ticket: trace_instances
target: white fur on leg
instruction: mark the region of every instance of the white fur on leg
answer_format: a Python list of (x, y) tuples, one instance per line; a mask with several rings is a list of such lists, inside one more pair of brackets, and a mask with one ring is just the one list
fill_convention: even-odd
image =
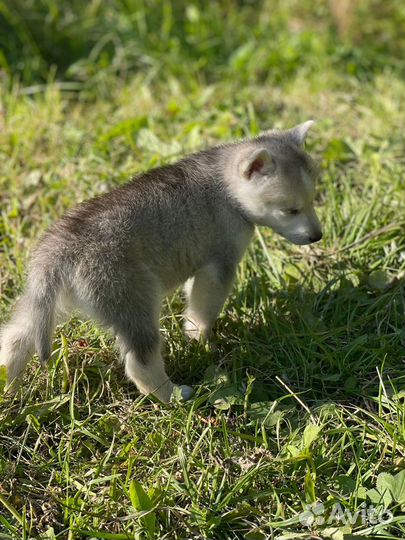
[[(189, 305), (185, 313), (185, 318), (183, 326), (184, 334), (190, 339), (199, 340), (204, 334), (206, 330), (201, 323), (197, 321), (195, 316), (192, 312)], [(193, 288), (195, 281), (195, 277), (191, 277), (184, 285), (184, 291), (188, 299), (188, 304), (190, 304), (190, 299), (192, 294)]]
[(198, 271), (194, 277), (186, 282), (184, 289), (188, 301), (185, 313), (184, 330), (185, 335), (191, 339), (208, 338), (211, 332), (212, 327), (222, 307), (231, 286), (233, 274), (224, 282), (217, 267), (214, 263), (210, 263)]
[(134, 351), (130, 351), (126, 354), (125, 361), (125, 370), (127, 375), (136, 385), (140, 392), (146, 395), (151, 394), (155, 395), (160, 400), (166, 403), (170, 401), (174, 385), (169, 378), (165, 371), (162, 357), (159, 350), (150, 354), (145, 364), (139, 362), (136, 357)]
[(4, 365), (7, 370), (7, 378), (9, 385), (18, 377), (25, 367), (31, 357), (33, 350), (33, 337), (31, 328), (21, 315), (19, 320), (12, 321), (3, 328), (1, 332), (0, 353), (0, 365)]
[(183, 326), (184, 334), (190, 339), (198, 340), (208, 337), (209, 331), (206, 326), (201, 323), (197, 322), (190, 313), (186, 312), (186, 318)]

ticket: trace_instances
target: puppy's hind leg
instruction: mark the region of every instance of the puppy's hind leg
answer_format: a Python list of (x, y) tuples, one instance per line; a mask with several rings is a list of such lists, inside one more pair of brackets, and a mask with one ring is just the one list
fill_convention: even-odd
[[(158, 399), (165, 403), (169, 402), (175, 386), (166, 373), (163, 360), (160, 349), (159, 329), (157, 325), (148, 325), (144, 319), (141, 325), (136, 313), (133, 313), (135, 325), (126, 331), (122, 331), (118, 336), (118, 340), (125, 363), (125, 370), (127, 375), (136, 385), (140, 392), (146, 395), (151, 394), (155, 395)], [(185, 386), (181, 386), (180, 389), (183, 398), (188, 399), (192, 392), (192, 388)]]
[[(124, 359), (126, 373), (129, 379), (133, 381), (141, 393), (154, 395), (163, 402), (169, 402), (175, 386), (166, 373), (161, 350), (159, 323), (160, 300), (159, 287), (148, 280), (148, 286), (144, 286), (142, 292), (129, 286), (126, 295), (122, 295), (119, 304), (119, 313), (115, 313), (113, 328), (117, 336), (122, 358)], [(192, 390), (188, 387), (180, 387), (182, 396), (186, 399), (191, 395)]]
[(163, 359), (160, 352), (160, 346), (157, 341), (146, 350), (142, 349), (145, 344), (140, 345), (138, 340), (138, 342), (133, 344), (132, 348), (125, 354), (125, 370), (128, 377), (134, 382), (141, 393), (154, 395), (163, 402), (169, 402), (173, 391), (174, 385), (167, 375), (165, 371)]
[[(125, 261), (119, 266), (106, 264), (105, 270), (100, 264), (96, 269), (97, 273), (91, 276), (91, 282), (83, 280), (86, 286), (79, 289), (90, 313), (103, 324), (112, 329), (117, 338), (121, 356), (125, 363), (125, 370), (127, 375), (136, 385), (142, 394), (153, 394), (163, 402), (170, 401), (174, 385), (166, 373), (160, 349), (159, 315), (160, 307), (160, 286), (153, 274), (135, 263), (130, 264)], [(188, 397), (189, 392), (183, 391), (183, 396)]]

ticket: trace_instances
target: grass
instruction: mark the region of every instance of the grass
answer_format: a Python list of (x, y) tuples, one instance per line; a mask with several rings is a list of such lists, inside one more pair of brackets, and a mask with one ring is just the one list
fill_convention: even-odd
[[(233, 292), (215, 328), (216, 349), (186, 342), (181, 333), (182, 296), (177, 292), (164, 306), (162, 324), (168, 370), (174, 380), (196, 385), (195, 400), (165, 406), (141, 396), (125, 378), (111, 337), (88, 321), (72, 320), (57, 329), (52, 363), (44, 372), (35, 358), (29, 365), (20, 392), (14, 397), (0, 396), (0, 539), (165, 538), (263, 539), (320, 538), (330, 539), (405, 538), (404, 226), (403, 123), (405, 93), (399, 60), (404, 51), (399, 29), (404, 11), (399, 2), (367, 2), (351, 14), (332, 17), (326, 4), (289, 2), (257, 5), (232, 2), (193, 3), (181, 10), (172, 2), (154, 2), (155, 11), (138, 2), (90, 3), (83, 14), (55, 2), (0, 3), (3, 46), (0, 148), (2, 163), (0, 174), (0, 257), (1, 317), (5, 319), (23, 285), (27, 257), (43, 230), (73, 204), (128, 180), (133, 174), (200, 148), (258, 132), (271, 126), (288, 127), (313, 117), (317, 121), (306, 146), (321, 164), (318, 207), (325, 233), (321, 244), (305, 248), (294, 246), (265, 229), (258, 229), (253, 243), (240, 266)], [(393, 514), (389, 524), (360, 516), (373, 505)], [(300, 521), (307, 505), (324, 504), (320, 517), (307, 526)], [(102, 56), (100, 41), (109, 27), (112, 44)], [(50, 10), (42, 35), (35, 26), (46, 8)], [(50, 54), (51, 36), (59, 39)], [(337, 503), (345, 514), (336, 520)], [(24, 63), (14, 58), (20, 50)]]

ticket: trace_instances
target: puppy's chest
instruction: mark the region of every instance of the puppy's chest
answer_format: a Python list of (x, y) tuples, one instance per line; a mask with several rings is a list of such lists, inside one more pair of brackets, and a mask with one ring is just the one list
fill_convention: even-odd
[(229, 267), (237, 264), (242, 257), (252, 236), (253, 229), (235, 226), (230, 228), (229, 223), (225, 225), (207, 227), (206, 231), (188, 229), (186, 234), (179, 234), (177, 238), (172, 238), (172, 242), (162, 247), (160, 253), (156, 253), (153, 270), (164, 285), (164, 289), (171, 290), (183, 283), (200, 269), (213, 262), (220, 266)]
[(166, 243), (161, 249), (158, 254), (156, 251), (150, 262), (153, 266), (152, 270), (159, 278), (164, 285), (164, 289), (172, 289), (178, 286), (192, 276), (200, 268), (204, 266), (220, 252), (226, 248), (225, 242), (220, 243), (220, 238), (213, 239), (201, 234), (197, 236), (191, 235), (187, 238), (185, 235), (178, 238), (173, 238), (170, 244)]

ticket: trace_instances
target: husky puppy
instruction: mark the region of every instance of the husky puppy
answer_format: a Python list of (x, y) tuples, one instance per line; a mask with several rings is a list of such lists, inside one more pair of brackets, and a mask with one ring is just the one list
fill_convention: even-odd
[[(6, 366), (9, 383), (17, 379), (35, 351), (43, 363), (51, 357), (53, 330), (60, 317), (76, 310), (110, 328), (116, 337), (127, 375), (144, 395), (151, 393), (164, 402), (170, 401), (174, 386), (165, 371), (160, 342), (159, 321), (160, 305), (163, 297), (185, 282), (187, 305), (184, 316), (184, 331), (190, 338), (207, 337), (231, 289), (237, 265), (251, 240), (255, 225), (267, 226), (295, 244), (303, 245), (318, 241), (323, 235), (313, 205), (315, 190), (316, 166), (302, 148), (312, 120), (285, 131), (268, 131), (254, 139), (218, 146), (189, 156), (177, 162), (145, 172), (127, 184), (76, 206), (46, 232), (32, 256), (25, 293), (17, 302), (10, 321), (3, 327), (1, 335), (0, 364)], [(180, 386), (182, 395), (187, 399), (193, 390), (187, 386)]]

